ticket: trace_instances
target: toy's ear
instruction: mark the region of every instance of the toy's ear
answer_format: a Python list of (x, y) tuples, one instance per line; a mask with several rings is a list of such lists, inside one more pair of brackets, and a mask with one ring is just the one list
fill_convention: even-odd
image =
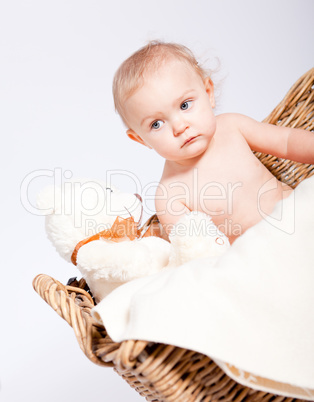
[(209, 97), (212, 108), (216, 107), (215, 106), (214, 86), (213, 81), (209, 78), (211, 77), (206, 77), (204, 80), (204, 85), (207, 93)]
[(49, 215), (56, 212), (60, 210), (61, 206), (58, 202), (61, 198), (60, 194), (61, 190), (51, 185), (46, 187), (37, 195), (36, 204), (37, 208), (41, 213), (41, 215)]
[(126, 132), (129, 138), (151, 149), (153, 148), (149, 146), (149, 145), (145, 143), (143, 139), (131, 129), (128, 129)]

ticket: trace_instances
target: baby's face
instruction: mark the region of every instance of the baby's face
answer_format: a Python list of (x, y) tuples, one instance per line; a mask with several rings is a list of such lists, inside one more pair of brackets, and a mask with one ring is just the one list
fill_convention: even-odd
[(172, 60), (165, 63), (155, 72), (148, 74), (144, 81), (144, 85), (137, 90), (125, 103), (125, 116), (130, 128), (127, 133), (130, 138), (156, 150), (161, 156), (168, 160), (184, 163), (204, 153), (208, 147), (216, 129), (216, 120), (212, 109), (215, 105), (213, 87), (212, 83), (208, 78), (204, 81), (191, 67), (181, 61)]

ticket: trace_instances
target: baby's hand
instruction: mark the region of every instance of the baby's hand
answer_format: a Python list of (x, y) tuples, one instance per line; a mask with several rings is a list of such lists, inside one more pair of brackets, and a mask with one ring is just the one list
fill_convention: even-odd
[(184, 215), (176, 224), (169, 235), (172, 246), (170, 257), (170, 265), (175, 265), (177, 266), (196, 258), (217, 257), (212, 260), (216, 260), (218, 256), (222, 255), (230, 246), (229, 240), (216, 226), (213, 222), (210, 216), (201, 212), (193, 211)]

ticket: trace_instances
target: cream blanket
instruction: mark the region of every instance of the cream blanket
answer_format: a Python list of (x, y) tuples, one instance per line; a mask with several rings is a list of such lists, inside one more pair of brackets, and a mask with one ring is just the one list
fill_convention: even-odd
[[(245, 385), (272, 392), (314, 401), (314, 177), (303, 181), (289, 197), (277, 204), (271, 217), (267, 217), (235, 241), (230, 249), (212, 266), (207, 266), (207, 259), (194, 260), (176, 268), (168, 268), (158, 274), (135, 280), (116, 289), (93, 309), (93, 316), (103, 323), (112, 339), (118, 342), (129, 339), (145, 340), (175, 345), (200, 352), (211, 357), (231, 376)], [(274, 386), (275, 382), (285, 383), (287, 387), (282, 389)], [(262, 384), (257, 378), (273, 380)]]

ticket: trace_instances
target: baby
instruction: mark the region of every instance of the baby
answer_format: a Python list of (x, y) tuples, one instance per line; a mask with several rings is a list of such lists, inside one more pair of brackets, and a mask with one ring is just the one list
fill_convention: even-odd
[(168, 235), (176, 222), (185, 214), (191, 211), (201, 211), (211, 216), (214, 223), (229, 239), (230, 243), (252, 226), (259, 222), (263, 216), (271, 214), (277, 202), (290, 195), (292, 188), (278, 181), (254, 155), (253, 150), (304, 163), (314, 163), (314, 135), (304, 130), (280, 127), (258, 122), (244, 115), (228, 113), (214, 116), (215, 102), (214, 86), (211, 79), (200, 66), (189, 49), (179, 44), (158, 42), (151, 42), (124, 61), (116, 73), (113, 84), (115, 106), (127, 128), (127, 135), (133, 140), (154, 150), (165, 159), (164, 169), (156, 194), (155, 204), (158, 217)]

